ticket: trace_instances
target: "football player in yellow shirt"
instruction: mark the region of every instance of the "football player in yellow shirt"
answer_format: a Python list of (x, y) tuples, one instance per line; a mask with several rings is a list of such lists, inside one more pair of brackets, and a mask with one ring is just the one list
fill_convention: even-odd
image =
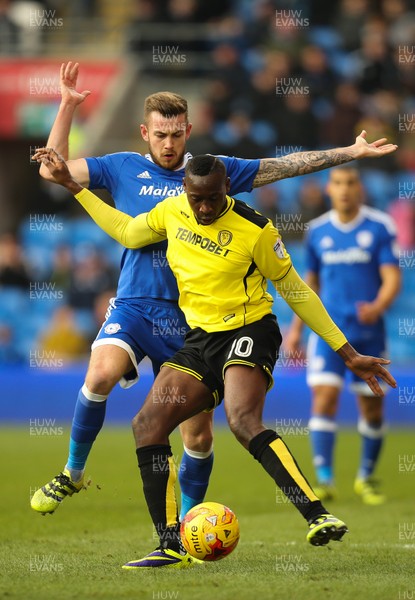
[[(182, 548), (174, 486), (176, 476), (169, 440), (170, 433), (184, 420), (204, 410), (211, 410), (224, 398), (225, 410), (230, 428), (238, 440), (261, 464), (308, 522), (307, 541), (317, 546), (341, 539), (348, 530), (345, 523), (327, 512), (301, 471), (286, 445), (275, 431), (266, 428), (261, 421), (266, 392), (273, 384), (272, 374), (282, 339), (276, 318), (272, 313), (272, 297), (265, 291), (268, 278), (298, 316), (332, 347), (351, 370), (365, 381), (376, 395), (383, 395), (377, 376), (394, 388), (397, 382), (383, 366), (390, 363), (387, 359), (359, 355), (329, 316), (318, 297), (297, 274), (278, 232), (271, 222), (244, 203), (228, 196), (229, 184), (224, 164), (217, 157), (206, 155), (194, 157), (187, 163), (184, 182), (185, 194), (164, 200), (148, 213), (133, 218), (107, 205), (72, 178), (62, 158), (51, 149), (39, 149), (33, 157), (47, 166), (57, 181), (71, 192), (101, 227), (123, 245), (134, 248), (168, 238), (167, 258), (178, 283), (180, 298), (179, 302), (190, 328), (184, 347), (163, 365), (143, 406), (133, 421), (137, 457), (148, 507), (160, 540), (160, 547), (144, 558), (126, 563), (125, 568), (136, 569), (161, 566), (183, 568), (195, 562)], [(203, 392), (207, 387), (211, 392), (211, 401), (207, 404)], [(156, 470), (153, 465), (164, 465)]]

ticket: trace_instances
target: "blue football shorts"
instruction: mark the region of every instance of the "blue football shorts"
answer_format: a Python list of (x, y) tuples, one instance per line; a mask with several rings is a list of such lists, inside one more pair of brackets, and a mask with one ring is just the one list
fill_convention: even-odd
[[(314, 333), (310, 333), (307, 349), (307, 384), (311, 387), (319, 385), (330, 385), (342, 389), (346, 375), (350, 382), (350, 390), (356, 394), (368, 396), (373, 396), (372, 392), (366, 383), (347, 368), (344, 362), (335, 351), (331, 349), (327, 343)], [(377, 337), (370, 340), (366, 340), (361, 342), (350, 342), (357, 351), (361, 354), (387, 358), (385, 339), (382, 337)], [(384, 392), (389, 387), (380, 380), (380, 384)]]
[(183, 346), (185, 335), (189, 329), (184, 316), (177, 304), (166, 301), (111, 298), (104, 323), (91, 347), (93, 349), (99, 346), (111, 344), (122, 348), (127, 351), (135, 368), (120, 380), (120, 387), (128, 388), (137, 383), (139, 375), (138, 366), (146, 355), (151, 361), (155, 377), (159, 371), (162, 363), (169, 359)]

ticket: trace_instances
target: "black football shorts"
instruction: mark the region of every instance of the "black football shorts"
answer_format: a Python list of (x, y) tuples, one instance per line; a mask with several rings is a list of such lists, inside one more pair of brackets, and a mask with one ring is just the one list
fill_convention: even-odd
[(275, 315), (269, 314), (256, 322), (231, 330), (209, 333), (199, 328), (192, 329), (186, 334), (184, 347), (162, 365), (188, 373), (207, 385), (211, 391), (214, 398), (213, 409), (221, 402), (224, 392), (224, 374), (227, 367), (235, 364), (253, 367), (257, 365), (263, 368), (268, 378), (268, 389), (272, 388), (273, 382), (272, 372), (277, 358), (282, 339)]

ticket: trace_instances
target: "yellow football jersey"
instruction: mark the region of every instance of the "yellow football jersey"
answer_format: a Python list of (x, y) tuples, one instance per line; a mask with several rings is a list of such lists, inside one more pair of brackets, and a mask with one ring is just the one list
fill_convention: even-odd
[(277, 230), (269, 219), (261, 215), (244, 203), (227, 196), (225, 209), (211, 225), (199, 225), (189, 205), (186, 194), (168, 198), (158, 204), (148, 213), (141, 214), (134, 218), (109, 206), (87, 189), (83, 189), (76, 197), (100, 227), (120, 243), (129, 248), (138, 248), (168, 238), (167, 257), (171, 268), (176, 277), (180, 294), (179, 303), (191, 328), (200, 327), (208, 332), (230, 330), (258, 320), (272, 311), (272, 298), (266, 291), (267, 279), (271, 280), (280, 294), (298, 315), (336, 351), (348, 341), (331, 319), (318, 297), (297, 274)]
[(190, 327), (200, 327), (208, 332), (232, 329), (254, 322), (271, 312), (273, 299), (267, 292), (267, 279), (276, 280), (285, 276), (291, 266), (291, 260), (284, 247), (278, 232), (270, 220), (261, 215), (242, 202), (228, 197), (226, 207), (216, 221), (206, 226), (199, 224), (189, 206), (186, 194), (168, 199), (160, 203), (147, 214), (147, 224), (156, 233), (168, 238), (167, 260), (176, 277), (180, 294), (179, 304)]

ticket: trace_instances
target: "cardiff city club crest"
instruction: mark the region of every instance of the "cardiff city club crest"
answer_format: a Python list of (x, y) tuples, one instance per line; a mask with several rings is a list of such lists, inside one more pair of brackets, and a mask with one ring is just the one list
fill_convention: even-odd
[(221, 230), (218, 234), (218, 241), (219, 245), (223, 246), (227, 246), (231, 241), (233, 237), (232, 233), (229, 231), (225, 230)]
[(118, 323), (110, 323), (104, 328), (104, 332), (109, 335), (117, 333), (121, 328), (121, 325)]

